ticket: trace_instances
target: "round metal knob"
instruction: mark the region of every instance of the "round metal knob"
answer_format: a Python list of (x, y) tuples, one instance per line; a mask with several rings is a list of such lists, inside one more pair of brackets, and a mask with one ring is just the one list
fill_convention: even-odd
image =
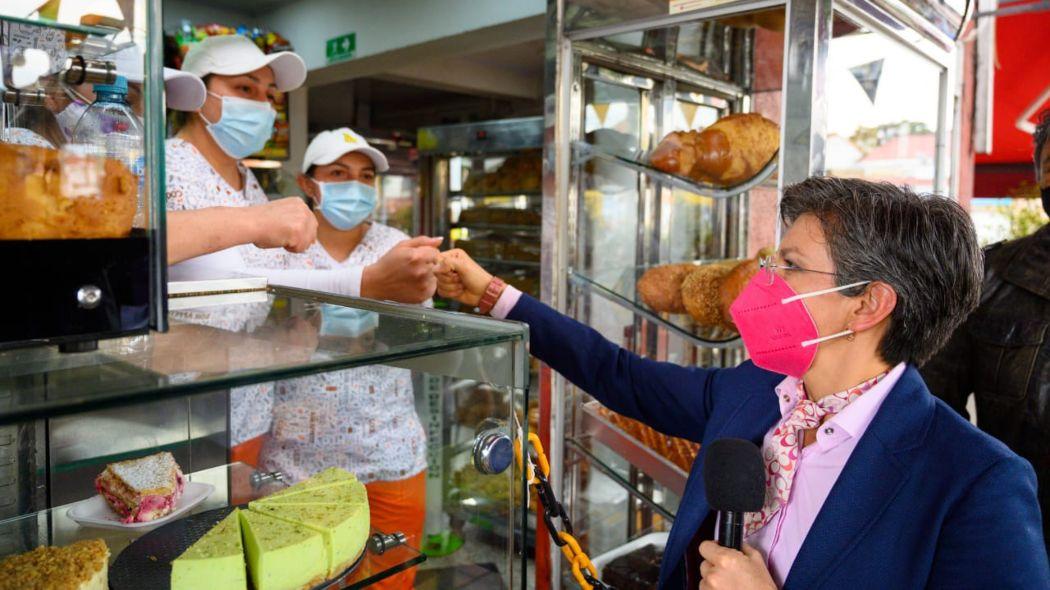
[(102, 292), (100, 288), (94, 285), (86, 285), (78, 289), (76, 296), (79, 307), (83, 309), (93, 309), (97, 307), (101, 301), (102, 297)]
[(513, 461), (513, 442), (509, 436), (499, 429), (485, 429), (476, 435), (473, 450), (473, 464), (480, 473), (493, 475), (501, 473), (507, 469)]
[(405, 534), (400, 532), (396, 532), (392, 534), (375, 533), (369, 538), (368, 543), (369, 548), (374, 554), (381, 555), (387, 551), (404, 544), (408, 541)]

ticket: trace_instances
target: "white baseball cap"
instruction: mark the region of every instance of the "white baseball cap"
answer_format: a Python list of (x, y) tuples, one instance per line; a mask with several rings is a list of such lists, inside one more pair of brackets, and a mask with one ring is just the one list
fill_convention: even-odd
[(384, 172), (388, 170), (389, 166), (386, 156), (380, 151), (372, 146), (360, 135), (349, 128), (345, 127), (338, 129), (320, 132), (306, 148), (302, 167), (302, 173), (306, 174), (311, 166), (331, 164), (344, 155), (351, 152), (360, 152), (369, 157), (375, 165), (377, 172)]
[(304, 61), (296, 53), (287, 51), (265, 54), (253, 41), (242, 35), (233, 34), (208, 37), (191, 46), (183, 61), (182, 71), (194, 74), (202, 78), (209, 74), (227, 75), (229, 76), (247, 74), (263, 67), (270, 67), (274, 73), (277, 90), (284, 92), (298, 88), (305, 81), (307, 73)]
[[(163, 73), (165, 84), (165, 102), (167, 107), (175, 110), (186, 111), (195, 111), (201, 108), (205, 101), (207, 95), (205, 85), (199, 77), (191, 73), (165, 67)], [(107, 58), (113, 61), (118, 75), (125, 77), (129, 82), (142, 83), (144, 76), (143, 53), (139, 47), (133, 44), (111, 53)]]

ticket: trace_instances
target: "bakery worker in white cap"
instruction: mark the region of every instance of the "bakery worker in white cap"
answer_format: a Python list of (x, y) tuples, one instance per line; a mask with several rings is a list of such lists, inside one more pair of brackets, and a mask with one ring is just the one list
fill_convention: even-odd
[(171, 280), (191, 280), (236, 272), (264, 276), (274, 283), (346, 295), (418, 303), (431, 297), (436, 285), (432, 272), (437, 260), (437, 240), (417, 238), (395, 249), (371, 271), (359, 266), (329, 270), (300, 269), (290, 256), (306, 250), (316, 239), (317, 219), (299, 196), (269, 201), (251, 171), (240, 161), (263, 148), (273, 131), (275, 91), (288, 92), (300, 86), (306, 78), (305, 62), (293, 52), (264, 53), (249, 39), (240, 35), (211, 36), (189, 48), (181, 69), (202, 78), (208, 91), (204, 105), (166, 145), (168, 258)]

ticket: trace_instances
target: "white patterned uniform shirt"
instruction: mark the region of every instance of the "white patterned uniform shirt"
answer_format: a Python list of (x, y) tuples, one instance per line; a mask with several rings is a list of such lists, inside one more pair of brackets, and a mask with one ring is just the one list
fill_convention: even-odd
[[(294, 255), (281, 248), (262, 249), (250, 244), (243, 244), (220, 251), (190, 259), (171, 266), (169, 270), (169, 280), (180, 281), (207, 279), (230, 274), (243, 274), (266, 277), (270, 283), (310, 289), (351, 296), (359, 296), (363, 266), (347, 265), (319, 272), (303, 268)], [(192, 144), (179, 138), (171, 138), (165, 143), (167, 209), (171, 211), (192, 210), (214, 207), (246, 207), (267, 204), (269, 200), (251, 171), (238, 163), (243, 179), (243, 190), (236, 190), (221, 176)]]
[[(411, 371), (377, 365), (327, 373), (276, 382), (271, 430), (261, 453), (261, 467), (269, 471), (281, 471), (293, 481), (299, 481), (326, 467), (339, 466), (353, 473), (363, 482), (400, 480), (417, 474), (426, 467), (426, 441), (425, 432), (415, 408)], [(324, 269), (373, 264), (397, 243), (409, 237), (397, 229), (374, 223), (346, 261), (337, 261), (316, 241), (304, 254), (291, 257), (304, 268)]]

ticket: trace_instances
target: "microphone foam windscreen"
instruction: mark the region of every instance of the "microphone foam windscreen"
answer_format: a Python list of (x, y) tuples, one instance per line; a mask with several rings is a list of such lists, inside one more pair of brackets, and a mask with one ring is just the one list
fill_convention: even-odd
[(765, 470), (760, 449), (750, 441), (733, 438), (717, 439), (708, 445), (705, 455), (703, 470), (703, 475), (708, 503), (715, 511), (750, 512), (758, 512), (764, 504), (765, 484)]

